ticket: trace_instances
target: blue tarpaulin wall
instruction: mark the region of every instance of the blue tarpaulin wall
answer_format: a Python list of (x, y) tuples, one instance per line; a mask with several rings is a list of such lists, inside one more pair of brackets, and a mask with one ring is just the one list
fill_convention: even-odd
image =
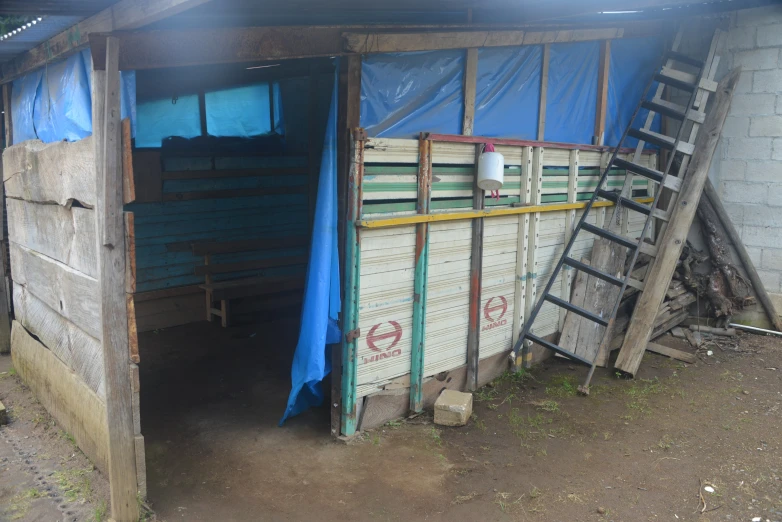
[(365, 57), (362, 64), (360, 119), (369, 136), (414, 138), (422, 131), (452, 134), (461, 134), (463, 114), (463, 86), (464, 50), (442, 51), (382, 54)]
[[(552, 44), (550, 48), (549, 74), (546, 104), (545, 141), (591, 144), (595, 126), (599, 57), (599, 41), (565, 44)], [(634, 107), (638, 100), (634, 99), (630, 102)]]
[[(608, 99), (607, 117), (604, 144), (614, 146), (618, 143), (633, 114), (635, 107), (652, 75), (659, 64), (663, 49), (661, 39), (654, 37), (633, 39), (620, 39), (612, 41), (609, 66)], [(660, 132), (661, 120), (659, 113), (653, 120), (652, 131)], [(641, 108), (635, 124), (645, 121), (649, 111)], [(634, 148), (637, 144), (637, 139), (628, 136), (623, 146)], [(656, 82), (649, 91), (647, 96), (650, 100), (655, 90)]]
[[(371, 137), (412, 138), (423, 132), (461, 134), (463, 114), (463, 74), (465, 50), (370, 55), (364, 58), (362, 65), (361, 98), (361, 124)], [(480, 48), (478, 55), (474, 133), (478, 136), (507, 137), (522, 139), (536, 139), (539, 108), (542, 46)], [(595, 126), (600, 42), (594, 41), (551, 45), (546, 110), (545, 141), (591, 144)], [(661, 54), (660, 41), (654, 38), (612, 40), (605, 145), (616, 145)], [(627, 140), (625, 145), (632, 146), (636, 142)]]
[(337, 123), (338, 77), (335, 70), (333, 87), (321, 163), (310, 253), (305, 282), (305, 289), (300, 332), (291, 371), (292, 386), (286, 410), (280, 422), (280, 426), (289, 418), (323, 402), (321, 382), (330, 372), (330, 361), (326, 353), (326, 345), (339, 342), (341, 336), (337, 321), (341, 307), (337, 231)]
[(542, 57), (542, 48), (538, 46), (485, 48), (479, 50), (476, 89), (474, 134), (480, 136), (503, 137), (535, 140), (537, 135)]
[[(23, 76), (13, 82), (11, 108), (14, 125), (13, 142), (17, 143), (36, 138), (48, 143), (62, 140), (77, 141), (92, 134), (91, 80), (92, 64), (88, 49), (70, 57)], [(121, 76), (121, 110), (123, 118), (129, 117), (135, 129), (135, 71), (122, 71)]]

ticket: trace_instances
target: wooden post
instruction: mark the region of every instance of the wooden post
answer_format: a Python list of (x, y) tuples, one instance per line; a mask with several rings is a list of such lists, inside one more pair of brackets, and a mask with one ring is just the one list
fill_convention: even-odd
[(595, 126), (593, 144), (600, 145), (604, 145), (607, 110), (607, 101), (610, 66), (610, 50), (611, 40), (605, 40), (601, 42), (599, 60), (599, 69)]
[[(512, 329), (512, 345), (515, 346), (518, 340), (523, 323), (526, 317), (526, 290), (528, 274), (528, 264), (527, 247), (529, 239), (530, 223), (530, 215), (526, 213), (519, 215), (519, 222), (516, 265), (516, 275), (514, 297), (514, 315)], [(522, 150), (520, 199), (522, 204), (530, 204), (532, 180), (532, 147), (526, 145)]]
[[(6, 277), (6, 239), (4, 233), (5, 200), (4, 189), (4, 184), (0, 184), (0, 353), (10, 353), (11, 346), (10, 345), (11, 325), (10, 320), (10, 302), (9, 281)], [(6, 148), (12, 144), (13, 131), (11, 113), (11, 84), (5, 84), (3, 87), (3, 104)]]
[(464, 76), (464, 112), (462, 130), (462, 135), (473, 135), (474, 127), (476, 88), (478, 57), (478, 48), (471, 48), (466, 50), (466, 56)]
[(537, 141), (544, 141), (545, 137), (546, 108), (547, 100), (547, 91), (549, 70), (550, 52), (550, 44), (544, 44), (542, 54), (541, 77), (540, 90)]
[[(478, 380), (480, 353), (480, 308), (482, 300), (482, 271), (484, 232), (484, 218), (476, 218), (472, 223), (470, 278), (470, 291), (467, 348), (467, 391), (475, 391), (478, 386)], [(481, 153), (482, 145), (477, 143), (475, 153), (475, 172), (473, 184), (473, 210), (483, 210), (485, 206), (485, 192), (478, 187), (477, 182), (479, 157)]]
[(95, 209), (98, 250), (102, 345), (105, 379), (105, 391), (108, 422), (108, 457), (112, 518), (117, 522), (136, 522), (140, 516), (137, 500), (137, 482), (130, 374), (130, 359), (128, 339), (127, 308), (125, 293), (125, 228), (123, 212), (123, 181), (121, 161), (120, 85), (118, 65), (119, 50), (117, 38), (107, 37), (106, 71), (93, 71), (93, 133), (96, 149), (97, 184)]
[(736, 68), (722, 80), (717, 89), (714, 104), (698, 134), (695, 144), (695, 151), (681, 189), (680, 194), (663, 237), (656, 257), (646, 277), (647, 284), (640, 296), (629, 324), (620, 353), (615, 363), (615, 368), (632, 375), (637, 372), (652, 331), (657, 312), (663, 300), (695, 215), (711, 163), (740, 73), (740, 68)]
[[(429, 250), (429, 223), (418, 223), (416, 229), (414, 280), (413, 316), (412, 332), (410, 390), (410, 412), (419, 412), (423, 410), (423, 388), (426, 318), (427, 289)], [(417, 209), (417, 214), (428, 214), (430, 210), (432, 183), (432, 164), (431, 155), (432, 143), (421, 135), (419, 139), (419, 159)]]

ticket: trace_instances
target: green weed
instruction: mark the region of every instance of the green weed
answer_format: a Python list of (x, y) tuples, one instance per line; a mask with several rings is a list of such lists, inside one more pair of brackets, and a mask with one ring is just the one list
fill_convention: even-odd
[(577, 393), (578, 386), (574, 377), (570, 375), (561, 375), (561, 374), (552, 378), (545, 390), (546, 394), (555, 397), (561, 398), (575, 396)]
[(87, 500), (92, 494), (91, 475), (93, 471), (90, 467), (81, 469), (71, 469), (55, 472), (53, 477), (63, 491), (66, 499), (71, 502)]

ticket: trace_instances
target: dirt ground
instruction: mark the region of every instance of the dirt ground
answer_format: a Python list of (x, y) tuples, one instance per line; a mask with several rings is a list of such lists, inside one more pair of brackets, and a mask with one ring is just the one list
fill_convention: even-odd
[[(521, 376), (509, 374), (475, 393), (475, 415), (466, 428), (434, 427), (428, 414), (363, 434), (350, 445), (331, 441), (327, 408), (309, 412), (277, 428), (290, 384), (269, 362), (284, 357), (270, 348), (259, 350), (256, 331), (237, 329), (218, 348), (183, 366), (152, 362), (142, 354), (142, 428), (147, 444), (149, 502), (159, 521), (407, 520), (556, 521), (751, 521), (782, 521), (782, 339), (743, 335), (737, 348), (709, 346), (713, 355), (699, 354), (699, 363), (689, 365), (648, 353), (636, 380), (620, 380), (606, 370), (597, 373), (589, 398), (576, 396), (575, 389), (587, 370), (554, 359)], [(65, 504), (66, 490), (48, 473), (88, 469), (87, 463), (50, 421), (33, 422), (40, 410), (15, 377), (4, 374), (0, 380), (0, 397), (12, 411), (11, 425), (0, 428), (0, 500), (7, 516), (23, 520), (93, 520), (108, 495), (104, 478), (89, 470), (90, 493)], [(176, 331), (157, 333), (159, 344), (189, 350)], [(24, 497), (27, 490), (48, 486), (59, 501)], [(666, 337), (662, 343), (684, 350), (679, 340)], [(38, 469), (47, 483), (37, 487)], [(19, 502), (30, 504), (19, 518)], [(283, 333), (273, 341), (289, 342)]]

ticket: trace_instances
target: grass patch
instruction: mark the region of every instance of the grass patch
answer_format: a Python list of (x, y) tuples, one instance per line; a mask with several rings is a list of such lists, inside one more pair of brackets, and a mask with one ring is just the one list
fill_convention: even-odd
[(105, 500), (101, 500), (101, 501), (95, 509), (93, 515), (93, 522), (103, 522), (106, 520), (107, 512), (107, 505)]
[(436, 428), (432, 427), (429, 434), (432, 440), (438, 447), (442, 447), (443, 443), (441, 436), (441, 431)]
[(642, 379), (635, 382), (625, 390), (629, 400), (626, 404), (629, 411), (627, 415), (622, 417), (630, 417), (626, 420), (630, 420), (636, 416), (641, 415), (645, 415), (651, 413), (651, 409), (649, 405), (649, 399), (655, 395), (662, 393), (666, 391), (665, 385), (656, 378), (652, 379)]
[(578, 387), (574, 376), (561, 374), (553, 377), (549, 382), (549, 386), (547, 386), (545, 390), (546, 394), (555, 397), (562, 398), (576, 396)]
[(88, 500), (92, 494), (91, 475), (94, 469), (88, 468), (78, 468), (55, 472), (53, 476), (54, 479), (62, 490), (66, 499), (71, 502)]

